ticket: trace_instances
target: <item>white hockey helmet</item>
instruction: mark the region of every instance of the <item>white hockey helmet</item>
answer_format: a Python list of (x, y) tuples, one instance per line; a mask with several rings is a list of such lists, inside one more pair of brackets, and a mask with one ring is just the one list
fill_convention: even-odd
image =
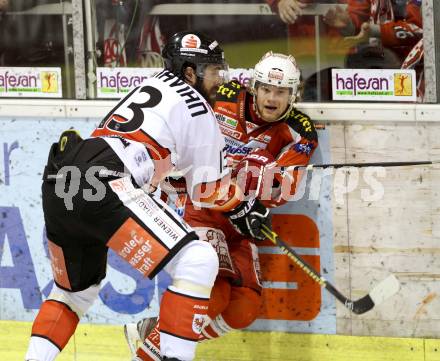
[(280, 118), (284, 117), (292, 108), (298, 96), (300, 83), (300, 72), (295, 59), (292, 55), (286, 55), (269, 51), (261, 59), (255, 66), (251, 83), (251, 90), (255, 98), (256, 94), (256, 88), (262, 83), (279, 87), (290, 88), (289, 106), (285, 113)]

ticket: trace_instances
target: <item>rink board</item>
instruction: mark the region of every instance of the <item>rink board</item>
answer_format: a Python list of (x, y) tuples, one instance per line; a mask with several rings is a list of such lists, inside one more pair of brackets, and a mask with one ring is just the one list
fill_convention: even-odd
[[(75, 127), (85, 138), (89, 135), (101, 118), (91, 117), (66, 118), (60, 117), (0, 117), (0, 146), (0, 268), (0, 320), (30, 321), (34, 319), (41, 304), (48, 295), (53, 284), (41, 200), (41, 174), (47, 161), (48, 150), (53, 142), (57, 141), (63, 130)], [(293, 268), (292, 264), (279, 248), (267, 241), (259, 244), (263, 290), (263, 305), (260, 317), (251, 327), (253, 331), (282, 331), (304, 333), (336, 334), (336, 301), (314, 281), (298, 268)], [(327, 270), (323, 273), (329, 280), (333, 280), (333, 271), (331, 201), (326, 196), (330, 190), (330, 179), (325, 178), (321, 180), (311, 200), (310, 186), (313, 174), (306, 173), (297, 193), (298, 199), (274, 210), (273, 228), (307, 261), (318, 269)], [(143, 317), (152, 317), (158, 314), (160, 297), (171, 281), (169, 275), (163, 270), (154, 280), (147, 279), (110, 249), (108, 257), (107, 277), (102, 281), (98, 298), (83, 318), (84, 322), (100, 324), (121, 324), (135, 321)], [(315, 162), (328, 162), (330, 153), (328, 131), (320, 132), (320, 146), (313, 155)]]
[[(205, 342), (198, 346), (196, 361), (245, 361), (253, 360), (330, 361), (440, 361), (440, 340), (415, 338), (396, 338), (329, 335), (291, 334), (278, 332), (235, 332), (218, 340)], [(56, 361), (128, 361), (130, 357), (121, 326), (103, 326), (87, 324), (81, 324), (65, 349)], [(25, 353), (31, 326), (30, 322), (0, 321), (0, 360), (22, 361)]]
[[(280, 331), (300, 333), (435, 338), (440, 338), (440, 202), (440, 165), (386, 168), (383, 178), (378, 171), (374, 177), (380, 186), (373, 188), (366, 169), (351, 170), (345, 174), (341, 171), (324, 172), (320, 192), (305, 190), (306, 206), (302, 208), (284, 206), (274, 212), (276, 216), (290, 217), (307, 216), (315, 222), (319, 230), (319, 245), (314, 238), (307, 244), (294, 241), (292, 245), (305, 258), (313, 263), (344, 294), (353, 299), (360, 298), (392, 272), (402, 284), (400, 292), (370, 312), (360, 316), (352, 314), (324, 290), (305, 287), (302, 272), (288, 272), (289, 279), (280, 278), (281, 272), (266, 272), (273, 282), (265, 284), (265, 289), (277, 289), (278, 294), (271, 290), (272, 302), (267, 302), (266, 311), (279, 311), (289, 317), (275, 320), (269, 317), (257, 320), (252, 326), (252, 331)], [(42, 219), (40, 192), (41, 172), (49, 146), (64, 128), (74, 125), (86, 135), (94, 126), (97, 118), (111, 108), (114, 102), (29, 100), (25, 103), (13, 99), (1, 102), (0, 165), (0, 204), (2, 220), (0, 224), (0, 320), (31, 321), (51, 287), (51, 274)], [(419, 104), (305, 104), (299, 106), (314, 119), (326, 125), (326, 130), (321, 132), (317, 163), (440, 160), (440, 106)], [(86, 323), (118, 324), (157, 314), (159, 297), (170, 281), (168, 276), (160, 273), (155, 283), (140, 279), (131, 269), (110, 252), (108, 274), (98, 300), (82, 321)], [(260, 250), (265, 263), (270, 266), (273, 260), (287, 269), (290, 263), (281, 261), (280, 250), (261, 244)], [(281, 308), (282, 292), (288, 293), (299, 307)], [(438, 355), (435, 344), (426, 341), (425, 346), (427, 360)], [(344, 181), (357, 183), (349, 192), (341, 185)], [(298, 227), (294, 227), (296, 232), (284, 232), (283, 237), (298, 233)], [(316, 191), (316, 184), (308, 177)], [(298, 297), (304, 289), (305, 296)]]

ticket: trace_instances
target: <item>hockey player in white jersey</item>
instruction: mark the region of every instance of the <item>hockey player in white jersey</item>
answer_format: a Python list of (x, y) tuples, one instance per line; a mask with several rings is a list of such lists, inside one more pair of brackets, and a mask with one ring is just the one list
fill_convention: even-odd
[(32, 327), (32, 334), (25, 359), (29, 361), (53, 361), (63, 349), (73, 334), (81, 317), (97, 298), (101, 282), (106, 274), (107, 251), (109, 247), (145, 276), (152, 278), (162, 269), (166, 269), (173, 279), (172, 284), (164, 294), (160, 306), (160, 321), (161, 356), (163, 360), (190, 360), (194, 358), (196, 344), (207, 312), (210, 292), (218, 271), (218, 261), (216, 253), (210, 244), (199, 240), (194, 231), (158, 198), (151, 194), (161, 180), (174, 170), (184, 174), (190, 195), (200, 206), (219, 206), (218, 199), (223, 198), (221, 209), (229, 210), (238, 204), (234, 197), (222, 197), (224, 192), (231, 194), (228, 182), (221, 182), (229, 176), (224, 163), (224, 141), (208, 101), (223, 81), (227, 69), (222, 50), (217, 42), (197, 32), (183, 32), (174, 35), (164, 48), (165, 69), (133, 90), (106, 115), (88, 139), (81, 140), (66, 133), (62, 141), (52, 146), (44, 175), (42, 190), (43, 207), (50, 254), (55, 284), (49, 296), (43, 303)]
[[(255, 182), (255, 189), (260, 188), (262, 196), (251, 196), (269, 208), (277, 207), (283, 204), (295, 194), (301, 175), (297, 170), (288, 172), (277, 173), (271, 181), (263, 172), (298, 165), (307, 165), (318, 144), (318, 137), (312, 120), (295, 107), (300, 83), (300, 71), (293, 56), (267, 52), (255, 66), (251, 90), (243, 88), (236, 82), (221, 85), (218, 91), (214, 108), (220, 128), (226, 141), (227, 158), (238, 174), (241, 166), (246, 181)], [(246, 328), (259, 317), (263, 300), (261, 269), (256, 243), (265, 238), (255, 233), (251, 235), (241, 231), (242, 227), (233, 227), (227, 213), (219, 212), (214, 209), (197, 209), (186, 197), (184, 193), (183, 180), (175, 180), (179, 185), (180, 196), (178, 204), (184, 205), (183, 217), (198, 234), (201, 239), (211, 243), (217, 251), (219, 260), (219, 273), (211, 293), (208, 314), (211, 320), (202, 331), (200, 341), (220, 337), (234, 330)], [(150, 350), (159, 348), (161, 339), (158, 335), (157, 326), (162, 321), (155, 318), (148, 318), (135, 323), (125, 324), (124, 329), (129, 347), (140, 361), (160, 361), (150, 357)], [(251, 168), (256, 166), (257, 162), (264, 166), (252, 173)]]

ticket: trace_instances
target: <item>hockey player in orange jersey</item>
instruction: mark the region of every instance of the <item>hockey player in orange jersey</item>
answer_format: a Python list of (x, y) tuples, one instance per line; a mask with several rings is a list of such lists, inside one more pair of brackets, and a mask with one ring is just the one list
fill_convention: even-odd
[[(250, 91), (243, 88), (237, 83), (231, 82), (219, 87), (214, 108), (219, 126), (225, 138), (228, 160), (249, 191), (246, 196), (269, 207), (275, 207), (284, 203), (293, 195), (300, 176), (299, 172), (286, 170), (290, 165), (307, 165), (318, 144), (317, 134), (310, 118), (293, 106), (298, 99), (300, 83), (300, 72), (294, 57), (269, 52), (256, 64)], [(260, 312), (262, 287), (260, 279), (258, 252), (255, 243), (265, 238), (256, 229), (252, 237), (245, 235), (239, 224), (234, 227), (228, 218), (228, 213), (197, 208), (187, 199), (183, 217), (193, 228), (201, 239), (211, 243), (216, 250), (219, 258), (219, 273), (212, 291), (208, 311), (209, 323), (203, 325), (200, 340), (218, 337), (234, 329), (242, 329), (250, 325), (258, 316)], [(144, 340), (133, 360), (161, 360), (154, 356), (152, 350), (161, 352), (157, 330), (159, 322), (155, 319), (144, 319), (135, 324), (125, 325), (125, 331), (131, 350), (136, 353), (136, 340)], [(259, 171), (251, 174), (246, 172), (252, 166)], [(264, 176), (270, 172), (274, 173), (274, 178)]]

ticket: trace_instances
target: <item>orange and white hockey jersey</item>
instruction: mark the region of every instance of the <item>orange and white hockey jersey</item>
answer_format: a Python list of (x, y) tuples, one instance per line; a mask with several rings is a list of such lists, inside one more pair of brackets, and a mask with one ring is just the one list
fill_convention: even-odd
[(134, 89), (109, 112), (92, 134), (92, 137), (103, 137), (116, 153), (139, 186), (150, 184), (155, 186), (172, 171), (178, 172), (185, 177), (190, 196), (202, 184), (215, 183), (227, 175), (229, 171), (224, 160), (224, 142), (211, 107), (202, 96), (192, 87), (167, 70), (163, 70)]
[(255, 110), (253, 96), (236, 82), (231, 82), (220, 87), (214, 109), (221, 131), (225, 138), (227, 158), (232, 167), (253, 150), (257, 148), (266, 150), (272, 154), (276, 160), (276, 165), (282, 171), (276, 175), (275, 189), (282, 181), (283, 177), (289, 175), (293, 180), (288, 194), (280, 194), (280, 189), (272, 191), (272, 199), (262, 202), (269, 207), (274, 207), (285, 203), (295, 192), (295, 188), (298, 181), (298, 171), (286, 173), (281, 172), (287, 167), (294, 165), (307, 165), (318, 144), (317, 134), (313, 123), (309, 116), (295, 108), (281, 120), (273, 123), (266, 122), (259, 117)]

